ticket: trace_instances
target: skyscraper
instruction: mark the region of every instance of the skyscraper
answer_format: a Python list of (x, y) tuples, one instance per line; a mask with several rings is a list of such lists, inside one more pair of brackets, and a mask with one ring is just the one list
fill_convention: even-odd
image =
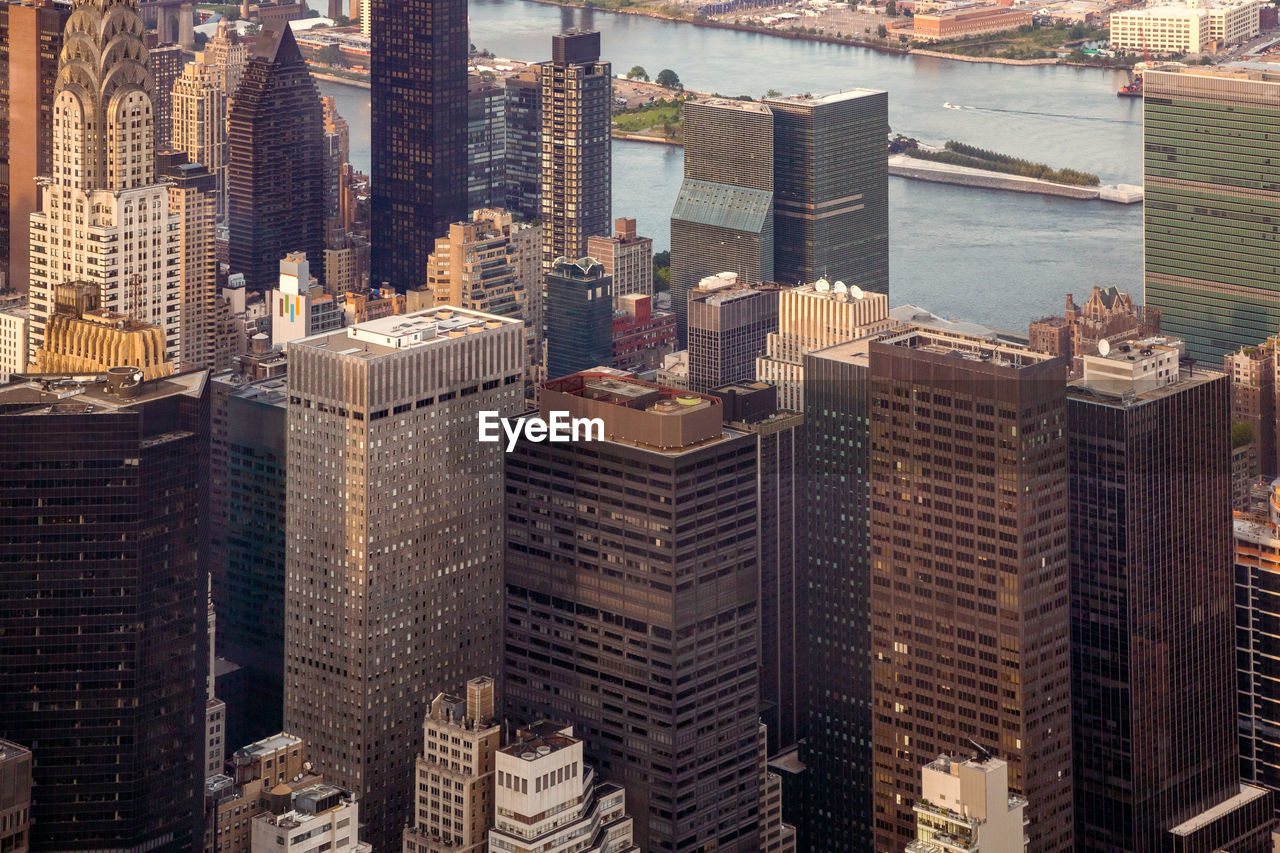
[(1280, 552), (1280, 487), (1273, 482), (1261, 506), (1234, 513), (1236, 613), (1237, 727), (1240, 734), (1241, 774), (1244, 780), (1280, 792), (1280, 691), (1276, 687), (1280, 680), (1280, 643), (1269, 627), (1280, 619)]
[(0, 389), (0, 507), (0, 631), (6, 639), (0, 645), (0, 736), (31, 745), (35, 756), (31, 843), (34, 850), (133, 849), (185, 853), (200, 847), (207, 668), (207, 570), (202, 543), (203, 498), (200, 471), (207, 448), (207, 384), (202, 371), (146, 382), (128, 367), (102, 381), (16, 381)]
[(173, 148), (186, 154), (189, 162), (204, 165), (215, 178), (214, 194), (216, 219), (220, 222), (227, 217), (227, 97), (222, 91), (218, 73), (214, 68), (201, 62), (192, 62), (185, 65), (181, 75), (174, 83), (171, 108), (173, 125), (171, 143)]
[(548, 714), (571, 722), (602, 774), (624, 786), (638, 846), (647, 851), (760, 851), (760, 800), (758, 758), (759, 571), (756, 437), (723, 428), (720, 399), (673, 391), (609, 373), (586, 372), (544, 383), (539, 399), (543, 417), (554, 410), (604, 421), (601, 440), (558, 443), (522, 441), (506, 458), (506, 715), (526, 719)]
[(1270, 846), (1271, 796), (1262, 789), (1241, 785), (1236, 719), (1235, 601), (1229, 456), (1229, 382), (1218, 372), (1180, 368), (1181, 342), (1158, 338), (1122, 344), (1104, 354), (1083, 355), (1083, 378), (1071, 384), (1067, 416), (1072, 617), (1071, 621), (1076, 829), (1080, 848), (1125, 853), (1161, 849), (1268, 851)]
[(413, 805), (414, 757), (421, 742), (423, 716), (437, 687), (457, 690), (478, 673), (501, 673), (503, 507), (502, 444), (477, 442), (477, 417), (482, 410), (511, 415), (523, 406), (524, 340), (520, 321), (458, 309), (441, 308), (371, 321), (289, 344), (285, 635), (285, 729), (304, 738), (324, 779), (359, 793), (367, 838), (379, 852), (397, 849)]
[(153, 105), (155, 142), (156, 151), (169, 147), (172, 134), (172, 100), (173, 86), (180, 77), (186, 62), (186, 52), (179, 44), (166, 44), (150, 49), (148, 66), (154, 86)]
[(169, 151), (158, 155), (158, 173), (167, 180), (170, 209), (177, 219), (180, 238), (179, 266), (181, 271), (180, 348), (176, 361), (180, 365), (196, 368), (212, 368), (215, 360), (215, 296), (217, 264), (214, 244), (216, 208), (218, 196), (216, 176), (200, 162), (188, 162), (185, 154)]
[(446, 235), (449, 224), (466, 218), (467, 172), (467, 73), (468, 41), (466, 0), (385, 0), (371, 10), (371, 76), (373, 285), (389, 283), (401, 292), (425, 283), (428, 260), (435, 238)]
[(773, 115), (769, 108), (759, 103), (713, 98), (684, 103), (684, 178), (671, 218), (671, 296), (681, 344), (687, 340), (687, 299), (690, 292), (704, 277), (726, 271), (737, 273), (744, 286), (774, 280), (774, 171)]
[(231, 273), (243, 273), (248, 291), (267, 291), (275, 285), (280, 261), (288, 252), (304, 252), (312, 262), (312, 272), (324, 282), (324, 125), (319, 94), (287, 23), (268, 24), (257, 39), (231, 107), (229, 138), (229, 208)]
[(505, 81), (505, 106), (506, 148), (505, 152), (506, 208), (526, 219), (537, 219), (541, 214), (541, 76), (538, 68), (527, 68), (507, 77)]
[(781, 287), (768, 282), (749, 285), (742, 283), (733, 272), (703, 278), (688, 296), (688, 314), (689, 388), (702, 394), (726, 384), (754, 379), (757, 359), (765, 354), (769, 334), (778, 330), (778, 304)]
[(167, 188), (158, 181), (153, 143), (153, 106), (143, 29), (133, 0), (78, 0), (66, 28), (54, 100), (52, 173), (41, 187), (39, 212), (31, 213), (31, 352), (43, 343), (46, 319), (52, 311), (52, 288), (60, 282), (79, 280), (98, 282), (103, 308), (164, 329), (168, 358), (177, 359), (181, 349), (181, 270), (178, 264), (180, 241), (176, 218), (169, 212)]
[(800, 597), (805, 580), (801, 556), (804, 507), (805, 442), (802, 438), (804, 418), (800, 413), (777, 410), (777, 388), (762, 382), (743, 382), (714, 389), (711, 393), (723, 400), (723, 417), (728, 427), (757, 436), (759, 465), (757, 481), (760, 525), (760, 596), (761, 642), (760, 679), (761, 718), (766, 727), (766, 756), (794, 746), (803, 736), (808, 724), (804, 698), (809, 669), (804, 643), (808, 631)]
[(867, 852), (873, 849), (872, 784), (870, 634), (869, 494), (866, 483), (869, 460), (868, 343), (864, 340), (836, 345), (803, 354), (805, 455), (802, 480), (802, 582), (798, 584), (798, 604), (807, 621), (797, 656), (811, 668), (800, 671), (806, 741), (801, 745), (803, 802), (796, 824), (801, 848), (818, 853)]
[(1280, 245), (1273, 220), (1280, 200), (1280, 188), (1274, 181), (1274, 143), (1280, 132), (1280, 82), (1258, 71), (1232, 71), (1196, 68), (1182, 73), (1156, 71), (1144, 76), (1144, 183), (1146, 187), (1144, 239), (1145, 301), (1162, 312), (1162, 330), (1185, 341), (1188, 356), (1215, 362), (1224, 355), (1267, 339), (1280, 325), (1280, 268), (1275, 264)]
[(505, 162), (506, 152), (505, 84), (473, 73), (468, 78), (468, 119), (467, 142), (468, 176), (467, 210), (504, 205), (506, 194)]
[(604, 273), (603, 266), (593, 259), (585, 257), (575, 261), (559, 258), (547, 273), (545, 279), (545, 308), (546, 376), (556, 378), (595, 367), (611, 365), (613, 356), (612, 325), (613, 310), (611, 277)]
[(0, 169), (0, 273), (7, 273), (7, 286), (24, 294), (29, 287), (30, 214), (38, 209), (40, 193), (36, 178), (52, 174), (53, 138), (53, 102), (64, 28), (71, 11), (70, 2), (32, 3), (0, 5), (0, 74), (8, 72), (0, 89), (0, 165), (7, 163), (7, 173)]
[(800, 95), (764, 99), (774, 118), (774, 280), (788, 286), (812, 282), (823, 277), (877, 293), (888, 294), (888, 180), (885, 141), (889, 132), (887, 92), (859, 89), (824, 95)]
[(552, 61), (540, 63), (542, 144), (541, 215), (544, 242), (543, 265), (546, 270), (559, 257), (574, 259), (587, 255), (587, 238), (610, 233), (612, 179), (611, 160), (612, 77), (610, 62), (600, 60), (600, 32), (571, 31), (553, 36)]
[(839, 280), (833, 285), (825, 279), (820, 279), (813, 284), (784, 289), (779, 294), (778, 330), (769, 334), (766, 353), (756, 361), (756, 377), (778, 387), (779, 406), (792, 411), (804, 411), (805, 371), (803, 357), (805, 353), (853, 340), (889, 327), (887, 296), (849, 288)]
[(216, 538), (213, 589), (219, 622), (217, 653), (237, 668), (218, 680), (219, 695), (228, 701), (227, 740), (232, 744), (253, 742), (281, 730), (283, 701), (285, 580), (285, 476), (287, 385), (284, 375), (255, 380), (236, 372), (212, 378), (211, 527)]
[(1028, 800), (1030, 849), (1050, 853), (1072, 851), (1072, 756), (1070, 686), (1070, 598), (1067, 586), (1066, 361), (983, 337), (916, 326), (869, 343), (871, 681), (875, 851), (896, 853), (915, 837), (914, 804), (920, 796), (920, 766), (970, 738), (1009, 763), (1010, 788)]
[(241, 41), (235, 27), (228, 28), (226, 18), (222, 16), (217, 23), (214, 36), (207, 41), (201, 60), (213, 70), (223, 94), (229, 101), (233, 99), (242, 77), (249, 58), (248, 45)]

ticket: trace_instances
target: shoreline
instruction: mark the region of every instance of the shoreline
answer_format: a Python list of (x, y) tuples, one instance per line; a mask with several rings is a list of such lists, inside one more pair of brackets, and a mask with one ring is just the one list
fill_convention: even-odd
[(359, 80), (331, 74), (308, 69), (313, 79), (347, 85), (358, 88), (362, 88), (367, 90), (371, 89), (371, 82), (367, 80)]
[[(673, 23), (727, 30), (794, 40), (810, 41), (854, 48), (862, 48), (889, 55), (926, 57), (974, 63), (986, 63), (1019, 66), (1068, 65), (1083, 68), (1094, 68), (1106, 71), (1123, 70), (1112, 66), (1069, 63), (1057, 57), (1023, 60), (994, 57), (982, 57), (907, 47), (895, 47), (891, 45), (838, 38), (821, 34), (778, 30), (773, 28), (686, 17), (674, 17), (658, 14), (650, 8), (607, 9), (590, 7), (592, 13), (640, 16)], [(585, 3), (578, 0), (563, 2), (556, 0), (523, 0), (544, 5), (575, 9), (588, 9)]]
[(1119, 204), (1141, 204), (1143, 200), (1142, 188), (1128, 185), (1081, 186), (1057, 183), (1040, 179), (941, 163), (914, 158), (901, 153), (888, 158), (888, 171), (891, 176), (967, 187), (1038, 194), (1085, 201), (1099, 200)]

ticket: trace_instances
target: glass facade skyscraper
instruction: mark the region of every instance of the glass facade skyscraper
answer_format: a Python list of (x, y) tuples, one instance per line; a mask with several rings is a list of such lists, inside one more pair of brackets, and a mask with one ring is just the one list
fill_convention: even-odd
[(372, 201), (372, 285), (388, 284), (402, 292), (426, 283), (428, 261), (436, 238), (446, 235), (449, 224), (467, 218), (468, 38), (466, 0), (376, 0), (372, 3), (371, 128)]
[(1252, 70), (1226, 74), (1212, 69), (1193, 69), (1182, 72), (1149, 72), (1144, 75), (1144, 162), (1145, 194), (1144, 259), (1146, 304), (1161, 309), (1162, 331), (1185, 340), (1188, 357), (1217, 362), (1223, 355), (1268, 339), (1280, 325), (1280, 180), (1277, 176), (1276, 148), (1280, 137), (1280, 81)]

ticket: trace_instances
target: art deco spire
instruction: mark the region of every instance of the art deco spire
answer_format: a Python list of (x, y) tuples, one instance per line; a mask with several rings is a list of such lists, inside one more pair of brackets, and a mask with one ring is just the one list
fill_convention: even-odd
[(148, 53), (135, 0), (76, 0), (65, 33), (55, 91), (53, 182), (70, 188), (120, 190), (154, 183), (153, 104), (154, 83), (148, 69)]

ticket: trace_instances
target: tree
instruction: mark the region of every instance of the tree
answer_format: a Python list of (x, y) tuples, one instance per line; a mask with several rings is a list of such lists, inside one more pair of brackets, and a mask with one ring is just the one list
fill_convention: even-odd
[(258, 36), (261, 32), (261, 25), (257, 23), (248, 23), (243, 33), (248, 36)]
[(659, 72), (655, 82), (660, 86), (677, 89), (684, 89), (677, 74), (672, 69), (664, 69)]
[(877, 28), (877, 36), (880, 38), (886, 38), (888, 33), (886, 25), (880, 24)]
[(627, 79), (638, 80), (646, 82), (650, 81), (650, 78), (646, 71), (642, 66), (636, 65), (625, 75)]
[(340, 48), (337, 44), (329, 44), (319, 49), (315, 53), (315, 59), (324, 65), (345, 67), (347, 64), (345, 57), (342, 56)]
[(653, 256), (653, 266), (654, 270), (653, 277), (654, 288), (655, 292), (669, 290), (670, 286), (670, 250), (656, 253)]
[(334, 19), (335, 26), (342, 27), (350, 26), (352, 22), (350, 18), (347, 16), (339, 14)]
[(780, 97), (783, 93), (776, 89), (770, 88), (765, 94), (765, 98), (773, 98)]
[(897, 16), (897, 8), (895, 0), (887, 0), (885, 7), (886, 14), (891, 17)]

